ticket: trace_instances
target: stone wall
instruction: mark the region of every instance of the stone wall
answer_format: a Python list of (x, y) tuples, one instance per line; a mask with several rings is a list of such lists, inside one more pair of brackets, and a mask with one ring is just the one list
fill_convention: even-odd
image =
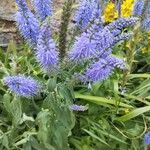
[[(18, 42), (19, 42), (20, 38), (18, 33), (17, 35), (17, 31), (15, 21), (15, 15), (17, 8), (15, 1), (16, 0), (0, 0), (0, 47), (6, 47), (8, 44), (10, 40), (14, 40)], [(62, 4), (64, 0), (54, 0), (54, 6), (55, 10), (56, 10), (60, 9)], [(29, 6), (31, 6), (29, 2), (29, 0), (28, 0)]]

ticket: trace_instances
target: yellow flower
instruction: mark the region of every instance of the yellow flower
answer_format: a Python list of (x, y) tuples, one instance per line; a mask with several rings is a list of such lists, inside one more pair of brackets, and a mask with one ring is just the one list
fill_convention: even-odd
[(125, 114), (127, 114), (131, 111), (127, 108), (124, 110)]
[(131, 42), (127, 42), (126, 44), (126, 48), (130, 50), (132, 49)]
[(132, 15), (134, 3), (134, 0), (124, 0), (122, 5), (121, 8), (121, 13), (122, 17), (130, 17)]
[(105, 22), (109, 22), (109, 23), (113, 21), (118, 18), (118, 12), (116, 11), (115, 4), (113, 2), (109, 2), (111, 3), (108, 3), (104, 11), (104, 16)]
[[(115, 3), (111, 2), (109, 2), (106, 6), (105, 10), (104, 11), (104, 16), (105, 22), (108, 22), (109, 23), (113, 21), (118, 18), (118, 10), (116, 8)], [(124, 0), (121, 6), (121, 16), (124, 17), (128, 17), (132, 16), (133, 8), (134, 4), (134, 0)]]
[(38, 75), (38, 72), (34, 70), (33, 73), (35, 76)]
[(150, 51), (150, 47), (145, 47), (141, 49), (142, 53), (149, 53)]

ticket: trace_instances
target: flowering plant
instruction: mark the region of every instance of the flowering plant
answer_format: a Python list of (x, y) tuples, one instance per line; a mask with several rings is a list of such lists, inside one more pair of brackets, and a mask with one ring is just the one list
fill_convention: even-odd
[[(112, 50), (116, 45), (131, 38), (134, 34), (133, 30), (140, 20), (139, 13), (133, 17), (123, 16), (108, 24), (103, 19), (103, 13), (101, 3), (97, 0), (84, 0), (79, 2), (79, 6), (74, 15), (73, 20), (75, 23), (70, 30), (71, 23), (70, 22), (72, 16), (74, 0), (67, 0), (64, 4), (59, 34), (55, 35), (53, 28), (53, 14), (54, 16), (53, 3), (51, 0), (32, 0), (34, 14), (28, 6), (26, 0), (16, 0), (18, 8), (16, 15), (17, 26), (22, 36), (28, 44), (29, 52), (32, 57), (30, 64), (26, 58), (21, 65), (25, 63), (32, 65), (27, 65), (27, 70), (24, 74), (23, 69), (18, 71), (17, 65), (20, 61), (18, 58), (11, 58), (13, 70), (5, 70), (5, 74), (3, 78), (3, 82), (6, 86), (4, 89), (3, 101), (5, 109), (2, 111), (11, 117), (11, 128), (9, 138), (14, 136), (14, 140), (10, 142), (12, 144), (3, 144), (3, 146), (9, 149), (15, 147), (19, 150), (21, 146), (25, 149), (58, 150), (65, 150), (70, 149), (68, 138), (75, 132), (72, 130), (76, 129), (75, 120), (75, 115), (74, 111), (86, 113), (88, 109), (88, 104), (83, 102), (82, 104), (76, 100), (77, 98), (86, 99), (84, 95), (74, 92), (81, 89), (76, 85), (82, 85), (92, 91), (95, 87), (97, 83), (103, 84), (112, 77), (115, 71), (118, 78), (122, 78), (118, 69), (122, 70), (124, 72), (128, 71), (128, 66), (125, 60), (116, 56), (117, 51)], [(24, 132), (22, 137), (18, 136), (16, 139), (13, 131), (22, 127)], [(116, 104), (114, 100), (102, 99), (102, 104), (111, 106)], [(132, 110), (132, 106), (122, 102), (119, 102), (118, 106)], [(147, 21), (143, 20), (141, 27), (145, 29), (148, 25)], [(126, 81), (124, 82), (121, 88), (124, 88)], [(23, 130), (20, 129), (17, 134), (18, 135)], [(17, 64), (13, 62), (17, 59)], [(67, 33), (71, 32), (71, 36)], [(123, 80), (126, 79), (123, 75)], [(121, 6), (124, 7), (125, 3)], [(16, 52), (13, 53), (17, 56)], [(85, 131), (90, 134), (86, 129)], [(100, 140), (102, 143), (106, 143)], [(74, 143), (73, 141), (69, 143)]]

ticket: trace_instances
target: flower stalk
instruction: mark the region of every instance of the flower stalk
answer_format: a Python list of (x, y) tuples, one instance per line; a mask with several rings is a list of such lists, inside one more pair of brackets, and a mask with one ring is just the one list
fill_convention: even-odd
[(60, 28), (59, 37), (59, 46), (60, 58), (62, 61), (64, 57), (65, 57), (67, 45), (67, 39), (68, 27), (71, 15), (72, 9), (72, 7), (74, 0), (67, 0), (64, 5), (62, 14), (61, 19), (62, 20)]

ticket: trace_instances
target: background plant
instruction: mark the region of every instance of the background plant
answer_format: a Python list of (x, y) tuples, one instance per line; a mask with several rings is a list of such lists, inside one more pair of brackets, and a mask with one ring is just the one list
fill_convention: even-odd
[[(17, 22), (20, 31), (23, 36), (29, 45), (23, 45), (16, 48), (14, 42), (11, 42), (5, 54), (1, 49), (1, 76), (3, 79), (1, 83), (1, 102), (0, 106), (1, 114), (1, 141), (1, 149), (42, 149), (40, 150), (49, 149), (63, 150), (70, 149), (95, 149), (116, 149), (143, 149), (145, 145), (143, 145), (143, 136), (149, 129), (148, 125), (149, 121), (149, 112), (150, 108), (149, 97), (150, 86), (148, 70), (149, 66), (149, 58), (147, 53), (143, 55), (139, 50), (144, 46), (145, 38), (142, 43), (137, 42), (139, 36), (144, 35), (146, 36), (138, 25), (133, 29), (133, 25), (137, 23), (139, 19), (135, 18), (121, 18), (108, 25), (100, 18), (103, 14), (102, 7), (98, 1), (85, 1), (81, 2), (74, 18), (75, 24), (75, 28), (73, 32), (68, 29), (73, 6), (73, 1), (69, 1), (64, 4), (62, 16), (62, 22), (59, 36), (55, 38), (51, 28), (51, 21), (52, 9), (50, 0), (46, 3), (36, 0), (33, 1), (35, 12), (35, 16), (27, 6), (26, 2), (22, 0), (17, 0), (18, 7)], [(124, 61), (118, 57), (125, 57), (128, 64), (126, 67)], [(120, 71), (115, 69), (117, 67), (125, 70), (123, 75)], [(132, 36), (129, 41), (122, 42)], [(132, 28), (135, 33), (129, 33)], [(3, 84), (9, 86), (9, 91)], [(74, 33), (69, 37), (68, 32)], [(106, 68), (102, 68), (103, 63)], [(78, 111), (73, 113), (72, 110)], [(51, 5), (43, 5), (48, 3)], [(147, 14), (149, 12), (142, 12)]]

